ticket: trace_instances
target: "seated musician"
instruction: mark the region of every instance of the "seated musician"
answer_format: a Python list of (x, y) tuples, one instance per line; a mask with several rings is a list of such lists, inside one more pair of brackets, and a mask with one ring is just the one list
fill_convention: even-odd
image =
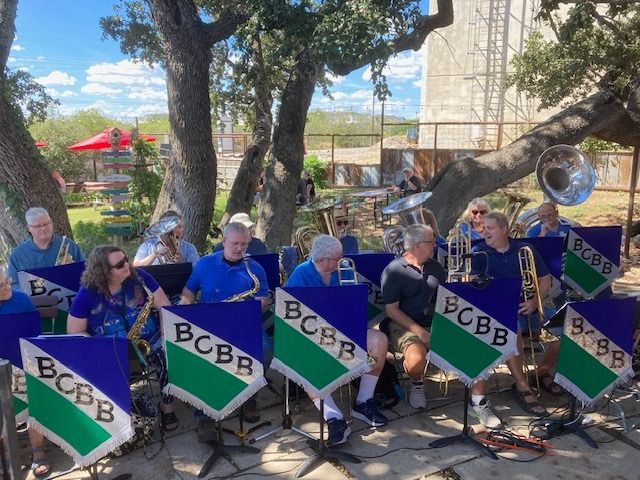
[[(338, 274), (339, 261), (342, 257), (342, 245), (336, 238), (323, 234), (319, 234), (314, 238), (311, 249), (309, 259), (297, 266), (286, 283), (286, 287), (301, 287), (340, 286)], [(353, 406), (352, 417), (359, 419), (371, 426), (376, 427), (387, 425), (388, 419), (378, 410), (373, 398), (376, 385), (385, 363), (388, 344), (387, 336), (378, 330), (367, 329), (367, 352), (375, 361), (372, 370), (361, 377), (359, 390)], [(345, 442), (351, 432), (343, 416), (332, 397), (328, 396), (324, 400), (324, 418), (328, 427), (328, 435), (327, 446), (331, 447)], [(320, 409), (320, 399), (307, 392), (316, 407)]]
[(154, 235), (149, 237), (139, 246), (132, 264), (135, 267), (164, 264), (169, 263), (192, 263), (194, 266), (200, 257), (194, 245), (182, 238), (184, 230), (184, 223), (181, 215), (172, 210), (168, 210), (162, 215), (158, 221), (146, 230)]
[[(483, 254), (472, 256), (472, 275), (487, 275), (494, 278), (510, 278), (521, 277), (519, 254), (520, 248), (527, 243), (515, 241), (508, 236), (509, 228), (507, 216), (497, 212), (491, 212), (486, 215), (484, 221), (484, 229), (485, 241), (473, 247), (472, 252), (483, 252)], [(531, 391), (523, 370), (523, 356), (522, 331), (528, 328), (527, 321), (527, 316), (537, 319), (537, 299), (533, 297), (520, 303), (518, 312), (519, 316), (518, 347), (520, 354), (507, 361), (507, 365), (515, 382), (512, 386), (512, 392), (523, 410), (533, 415), (541, 416), (547, 413), (544, 407), (536, 400), (536, 396)], [(540, 298), (544, 299), (547, 295), (551, 286), (551, 276), (539, 254), (532, 247), (537, 274), (538, 285)]]
[[(254, 299), (260, 301), (262, 313), (269, 307), (269, 293), (266, 273), (264, 269), (257, 261), (245, 256), (251, 237), (250, 231), (243, 223), (231, 222), (226, 225), (223, 232), (222, 250), (203, 256), (196, 265), (182, 292), (181, 304), (191, 304), (195, 302), (195, 295), (200, 291), (200, 303), (212, 303), (230, 301), (250, 300)], [(243, 412), (245, 420), (251, 423), (259, 421), (260, 417), (255, 396), (244, 404)], [(196, 411), (195, 415), (198, 423), (198, 436), (203, 439), (213, 427), (212, 421), (201, 411)], [(263, 332), (263, 362), (266, 368), (270, 364), (273, 354), (272, 340)]]
[(402, 196), (407, 196), (422, 192), (422, 180), (414, 174), (412, 169), (407, 167), (403, 169), (403, 180), (397, 185), (393, 188), (397, 192), (401, 192)]
[(349, 233), (349, 220), (347, 216), (340, 216), (335, 218), (336, 227), (338, 234), (338, 238), (342, 246), (342, 251), (343, 255), (355, 254), (359, 253), (358, 239), (354, 236)]
[(543, 202), (538, 208), (537, 210), (539, 222), (526, 231), (526, 237), (563, 237), (567, 235), (571, 227), (569, 224), (560, 222), (557, 206), (551, 202)]
[(49, 267), (68, 263), (84, 261), (84, 256), (78, 245), (68, 237), (54, 234), (54, 225), (46, 209), (39, 207), (31, 207), (25, 214), (25, 218), (30, 237), (15, 247), (10, 254), (8, 265), (8, 272), (14, 288), (19, 288), (18, 272), (28, 269)]
[[(266, 244), (258, 238), (254, 236), (254, 230), (255, 224), (247, 213), (239, 212), (230, 217), (229, 223), (241, 223), (249, 230), (251, 237), (249, 245), (246, 250), (246, 253), (250, 255), (260, 255), (269, 253)], [(214, 247), (213, 252), (218, 252), (224, 250), (223, 242), (220, 242)]]
[[(4, 266), (0, 266), (0, 315), (5, 315), (33, 311), (36, 309), (27, 295), (13, 288), (11, 284), (11, 278), (7, 276), (6, 270)], [(32, 452), (32, 463), (30, 469), (34, 476), (39, 478), (48, 474), (51, 468), (50, 462), (46, 454), (44, 447), (44, 438), (42, 434), (35, 430), (28, 428), (28, 435)]]
[(481, 198), (476, 197), (469, 202), (461, 217), (461, 222), (459, 226), (459, 230), (461, 235), (470, 236), (471, 241), (484, 239), (484, 220), (485, 216), (490, 210), (487, 202)]
[[(159, 371), (159, 384), (162, 389), (167, 383), (167, 376), (165, 356), (161, 346), (161, 336), (158, 319), (153, 312), (145, 318), (140, 314), (145, 312), (148, 301), (157, 310), (170, 304), (167, 296), (152, 276), (140, 269), (131, 269), (126, 253), (118, 246), (97, 246), (92, 252), (87, 260), (85, 270), (81, 278), (81, 286), (71, 305), (67, 321), (67, 334), (86, 333), (92, 336), (127, 337), (131, 329), (143, 324), (139, 337), (149, 343), (151, 351), (146, 360)], [(178, 421), (171, 396), (163, 395), (160, 405), (160, 413), (161, 427), (168, 432), (178, 428)]]

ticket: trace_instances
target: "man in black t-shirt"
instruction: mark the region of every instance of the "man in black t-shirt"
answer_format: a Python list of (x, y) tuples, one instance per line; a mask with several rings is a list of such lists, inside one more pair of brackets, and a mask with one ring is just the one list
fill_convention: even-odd
[(403, 196), (407, 196), (418, 193), (422, 191), (422, 182), (420, 178), (413, 174), (412, 169), (406, 167), (403, 171), (403, 180), (396, 186), (396, 190), (400, 191)]

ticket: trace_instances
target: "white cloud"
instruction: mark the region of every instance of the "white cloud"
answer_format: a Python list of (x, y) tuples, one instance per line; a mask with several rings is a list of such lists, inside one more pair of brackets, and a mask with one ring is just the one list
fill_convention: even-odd
[(422, 86), (422, 79), (417, 80), (413, 81), (411, 85), (416, 88), (421, 88)]
[(327, 72), (326, 76), (328, 80), (329, 80), (335, 85), (340, 84), (344, 82), (346, 78), (343, 76), (335, 75), (329, 72)]
[(14, 63), (18, 60), (14, 57), (9, 56), (7, 62), (8, 63)]
[(126, 118), (130, 119), (136, 117), (141, 118), (151, 114), (167, 113), (167, 108), (166, 104), (144, 104), (134, 108), (130, 108), (124, 111), (119, 112), (119, 116), (122, 118)]
[(147, 101), (148, 100), (167, 100), (167, 95), (166, 90), (157, 90), (152, 88), (142, 87), (132, 87), (129, 94), (126, 97), (130, 99)]
[(15, 45), (12, 45), (10, 50), (18, 52), (25, 50), (25, 47), (22, 46), (18, 44), (13, 44)]
[(51, 88), (47, 88), (46, 90), (49, 95), (56, 98), (65, 98), (72, 97), (77, 95), (76, 93), (70, 90), (59, 91), (55, 89)]
[(44, 86), (55, 85), (75, 85), (77, 79), (65, 72), (55, 70), (48, 75), (43, 77), (39, 77), (34, 80)]
[(122, 89), (111, 88), (103, 84), (99, 83), (89, 83), (81, 87), (81, 92), (85, 94), (96, 95), (101, 95), (118, 94), (122, 92)]
[[(422, 49), (416, 52), (412, 51), (401, 53), (390, 58), (383, 72), (389, 82), (393, 80), (403, 81), (420, 79), (421, 71), (424, 57)], [(368, 81), (372, 78), (370, 69), (366, 69), (361, 76), (363, 80)]]
[(145, 64), (135, 63), (128, 60), (123, 60), (116, 63), (103, 63), (91, 66), (86, 70), (88, 82), (112, 84), (146, 86), (165, 86), (164, 72), (160, 69), (154, 69)]

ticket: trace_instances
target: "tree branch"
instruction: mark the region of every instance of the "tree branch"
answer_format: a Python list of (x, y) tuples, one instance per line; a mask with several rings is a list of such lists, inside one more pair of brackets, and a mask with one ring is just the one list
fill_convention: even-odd
[(5, 70), (7, 63), (10, 51), (15, 35), (15, 20), (17, 12), (17, 0), (2, 0), (0, 3), (0, 78), (4, 78), (5, 74)]
[(238, 27), (248, 21), (250, 17), (250, 14), (246, 12), (234, 10), (226, 10), (222, 12), (217, 20), (204, 26), (207, 38), (211, 46), (223, 40), (227, 39), (234, 34)]

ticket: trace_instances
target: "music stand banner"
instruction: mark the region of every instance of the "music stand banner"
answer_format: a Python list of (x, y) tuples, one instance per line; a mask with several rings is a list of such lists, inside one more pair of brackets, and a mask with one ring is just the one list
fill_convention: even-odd
[(382, 303), (381, 280), (381, 276), (384, 269), (395, 257), (390, 253), (371, 253), (369, 254), (352, 254), (346, 256), (353, 260), (356, 268), (358, 283), (367, 286), (368, 290), (368, 323), (369, 327), (379, 324), (385, 317), (384, 303)]
[(270, 366), (303, 387), (306, 391), (325, 398), (338, 388), (370, 370), (366, 348), (367, 300), (367, 287), (362, 285), (335, 287), (297, 287), (277, 288), (276, 293), (276, 315), (274, 337), (274, 358)]
[(633, 377), (632, 358), (633, 340), (634, 298), (623, 298), (567, 303), (563, 334), (560, 341), (559, 357), (555, 381), (582, 402), (591, 404), (618, 383), (624, 383)]
[(131, 438), (134, 434), (130, 417), (130, 397), (128, 381), (128, 364), (126, 338), (117, 338), (70, 336), (46, 336), (20, 340), (22, 358), (26, 379), (29, 402), (29, 412), (28, 425), (41, 433), (68, 454), (81, 468), (91, 465)]
[(517, 313), (521, 288), (521, 278), (507, 278), (505, 279), (493, 279), (484, 285), (478, 286), (472, 283), (446, 283), (439, 286), (431, 330), (430, 349), (428, 356), (429, 361), (444, 371), (456, 374), (465, 385), (469, 386), (477, 380), (486, 379), (490, 374), (490, 369), (518, 354), (517, 345)]
[(48, 298), (50, 301), (49, 305), (55, 305), (58, 311), (52, 326), (52, 333), (66, 333), (66, 320), (72, 302), (80, 287), (80, 279), (85, 267), (85, 262), (77, 262), (69, 264), (28, 270), (18, 272), (20, 289), (31, 298), (34, 304), (39, 304), (37, 300)]
[(269, 307), (262, 314), (263, 329), (268, 329), (273, 325), (275, 316), (275, 307), (274, 305), (275, 291), (280, 285), (280, 268), (278, 254), (273, 253), (250, 255), (250, 257), (258, 262), (264, 269), (267, 277), (267, 281), (269, 289)]
[(168, 384), (163, 391), (174, 396), (199, 409), (215, 420), (222, 419), (239, 407), (266, 384), (263, 365), (261, 313), (260, 302), (251, 300), (238, 302), (227, 302), (166, 307), (161, 310), (162, 327), (167, 358)]
[(35, 311), (28, 312), (0, 315), (0, 325), (2, 325), (2, 335), (0, 335), (0, 358), (5, 358), (11, 363), (12, 371), (12, 402), (15, 415), (16, 424), (24, 423), (27, 419), (28, 411), (28, 400), (26, 392), (26, 380), (20, 350), (19, 339), (39, 335), (41, 329), (39, 312)]
[(585, 298), (593, 298), (604, 289), (610, 286), (620, 276), (620, 248), (622, 232), (621, 226), (608, 226), (604, 227), (572, 227), (568, 235), (563, 281)]

